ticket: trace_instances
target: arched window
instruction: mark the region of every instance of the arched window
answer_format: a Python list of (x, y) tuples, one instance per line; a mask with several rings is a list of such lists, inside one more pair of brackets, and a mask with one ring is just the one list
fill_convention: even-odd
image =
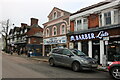
[(66, 32), (66, 28), (65, 24), (62, 24), (60, 27), (60, 34), (65, 34)]
[(50, 33), (50, 31), (47, 27), (46, 32), (46, 37), (49, 37)]
[(55, 25), (52, 30), (53, 30), (53, 36), (57, 35), (57, 27)]
[(54, 12), (53, 17), (55, 20), (57, 17), (57, 12)]

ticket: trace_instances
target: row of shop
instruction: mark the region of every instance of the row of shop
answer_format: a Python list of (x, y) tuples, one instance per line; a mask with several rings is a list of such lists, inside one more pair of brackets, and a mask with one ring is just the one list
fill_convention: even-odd
[(57, 47), (61, 47), (59, 46), (70, 48), (75, 48), (80, 50), (90, 57), (95, 58), (97, 59), (99, 64), (101, 64), (105, 62), (104, 57), (107, 56), (107, 58), (108, 62), (115, 61), (120, 59), (120, 25), (112, 25), (108, 27), (101, 27), (99, 28), (86, 30), (82, 32), (75, 32), (67, 34), (67, 38), (66, 36), (57, 37), (46, 39), (44, 39), (45, 54), (43, 55), (47, 55), (50, 52), (52, 48)]

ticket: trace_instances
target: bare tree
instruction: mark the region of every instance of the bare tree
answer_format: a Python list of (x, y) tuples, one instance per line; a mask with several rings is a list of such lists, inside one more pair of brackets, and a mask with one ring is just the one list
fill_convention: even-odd
[(5, 42), (4, 41), (5, 45), (4, 48), (6, 52), (8, 44), (7, 42), (8, 40), (8, 34), (9, 36), (8, 32), (10, 27), (9, 18), (8, 20), (0, 22), (2, 29), (0, 32), (0, 33), (2, 36)]

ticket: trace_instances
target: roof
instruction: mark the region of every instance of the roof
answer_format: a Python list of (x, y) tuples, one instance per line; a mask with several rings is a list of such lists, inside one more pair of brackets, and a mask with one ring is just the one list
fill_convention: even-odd
[(96, 4), (94, 4), (90, 6), (83, 8), (72, 14), (71, 15), (71, 16), (85, 11), (98, 7), (109, 3), (112, 1), (102, 1), (104, 2), (100, 2)]
[(70, 12), (60, 9), (56, 7), (54, 7), (48, 16), (49, 17), (54, 10), (57, 9), (63, 12), (65, 12), (71, 14)]

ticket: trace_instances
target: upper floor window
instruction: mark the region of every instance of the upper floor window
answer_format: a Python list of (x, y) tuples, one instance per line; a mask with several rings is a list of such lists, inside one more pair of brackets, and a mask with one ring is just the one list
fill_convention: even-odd
[(55, 20), (57, 17), (57, 12), (54, 12), (53, 17)]
[(120, 23), (120, 9), (118, 12), (118, 20), (119, 22), (117, 23)]
[(50, 33), (50, 31), (47, 27), (46, 32), (46, 37), (49, 37)]
[(83, 29), (87, 29), (88, 27), (88, 22), (87, 18), (84, 18), (83, 21)]
[(66, 30), (65, 32), (66, 29), (65, 24), (62, 24), (60, 28), (61, 31), (60, 32), (61, 34), (65, 34)]
[(88, 22), (87, 18), (84, 18), (76, 20), (76, 29), (74, 30), (80, 31), (78, 30), (88, 29)]
[(78, 20), (77, 21), (77, 30), (81, 30), (82, 28), (82, 20), (80, 19)]
[(56, 35), (57, 35), (57, 27), (55, 25), (53, 28), (53, 36)]
[(104, 13), (105, 25), (107, 25), (111, 24), (111, 12), (106, 12), (108, 13)]

